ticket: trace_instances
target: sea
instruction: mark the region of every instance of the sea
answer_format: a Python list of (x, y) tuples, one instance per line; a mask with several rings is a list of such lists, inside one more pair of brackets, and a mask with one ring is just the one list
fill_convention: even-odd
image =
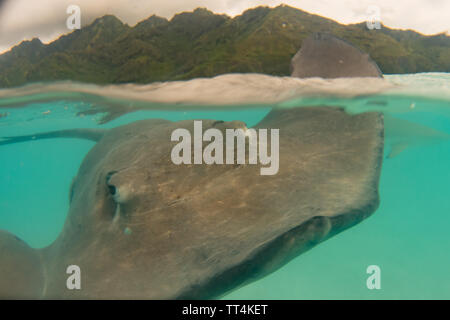
[[(224, 299), (450, 299), (450, 73), (422, 73), (401, 75), (385, 75), (383, 79), (362, 78), (336, 79), (300, 79), (254, 74), (230, 74), (207, 79), (146, 84), (95, 85), (71, 82), (37, 83), (18, 88), (0, 90), (0, 144), (3, 138), (71, 128), (112, 128), (143, 119), (160, 118), (176, 121), (190, 119), (242, 120), (250, 127), (256, 124), (273, 108), (299, 108), (309, 106), (328, 106), (345, 109), (348, 113), (381, 112), (386, 118), (385, 149), (379, 189), (381, 204), (374, 214), (359, 224), (329, 239), (297, 257), (270, 275), (227, 294)], [(22, 143), (0, 145), (0, 227), (16, 235), (34, 248), (43, 248), (55, 241), (63, 227), (69, 207), (69, 187), (84, 157), (96, 142), (76, 139), (37, 139)], [(378, 266), (379, 288), (370, 288), (367, 281), (372, 274), (369, 266)]]

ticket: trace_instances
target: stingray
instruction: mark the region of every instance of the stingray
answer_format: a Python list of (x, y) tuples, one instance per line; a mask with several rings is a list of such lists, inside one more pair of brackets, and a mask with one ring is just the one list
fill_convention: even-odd
[[(383, 156), (384, 136), (383, 115), (376, 113), (347, 114), (343, 109), (323, 106), (288, 109), (273, 109), (254, 129), (279, 129), (279, 172), (274, 175), (260, 175), (261, 164), (208, 165), (204, 164), (176, 165), (171, 160), (171, 150), (177, 142), (171, 142), (171, 134), (175, 129), (184, 128), (193, 134), (194, 121), (143, 120), (109, 130), (78, 129), (4, 138), (0, 143), (4, 145), (18, 142), (39, 143), (39, 139), (58, 138), (75, 138), (88, 139), (96, 142), (83, 161), (69, 191), (70, 207), (62, 232), (50, 246), (36, 250), (6, 231), (0, 232), (0, 298), (65, 299), (207, 299), (219, 297), (275, 271), (300, 254), (329, 238), (355, 225), (372, 214), (379, 205), (378, 185)], [(246, 130), (245, 123), (238, 121), (225, 122), (203, 119), (203, 129), (214, 128), (224, 131), (229, 128)], [(70, 290), (66, 287), (69, 275), (65, 272), (69, 266), (78, 266), (81, 271), (81, 290)]]
[(450, 141), (450, 136), (448, 133), (406, 120), (393, 117), (389, 115), (385, 115), (384, 120), (386, 137), (390, 145), (390, 150), (386, 158), (393, 158), (397, 156), (405, 150), (411, 148), (427, 146), (443, 142)]
[[(70, 190), (70, 209), (63, 231), (53, 244), (43, 249), (33, 249), (7, 232), (0, 234), (0, 264), (3, 270), (0, 276), (0, 297), (36, 298), (109, 298), (183, 299), (215, 298), (274, 271), (296, 256), (335, 234), (356, 224), (374, 212), (379, 203), (378, 186), (383, 150), (383, 117), (376, 113), (350, 115), (339, 108), (314, 107), (288, 110), (273, 110), (254, 128), (276, 128), (280, 130), (279, 158), (279, 172), (272, 176), (260, 176), (260, 165), (174, 165), (169, 157), (175, 143), (170, 141), (171, 132), (179, 127), (193, 131), (193, 121), (143, 120), (106, 131), (94, 130), (71, 130), (57, 136), (86, 138), (98, 141), (84, 159)], [(82, 290), (68, 290), (66, 268), (75, 264), (81, 268)], [(203, 120), (203, 128), (246, 128), (240, 121), (222, 122)], [(7, 139), (9, 143), (48, 138), (50, 134)]]
[(313, 77), (331, 78), (350, 77), (382, 77), (382, 73), (376, 63), (370, 57), (370, 56), (346, 41), (330, 34), (324, 33), (315, 33), (303, 41), (301, 48), (293, 58), (291, 62), (291, 66), (292, 76), (304, 78)]

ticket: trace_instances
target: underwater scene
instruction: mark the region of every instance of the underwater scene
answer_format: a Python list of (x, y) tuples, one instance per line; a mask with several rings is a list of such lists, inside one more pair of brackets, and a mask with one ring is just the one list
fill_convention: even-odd
[[(114, 96), (107, 93), (105, 88), (68, 83), (42, 84), (36, 94), (31, 87), (0, 90), (1, 119), (0, 125), (0, 174), (0, 228), (17, 236), (34, 249), (49, 247), (60, 236), (70, 210), (70, 192), (73, 179), (79, 174), (80, 166), (96, 142), (76, 137), (40, 137), (39, 133), (82, 128), (107, 130), (145, 119), (165, 119), (172, 122), (196, 119), (208, 119), (244, 122), (248, 128), (256, 126), (272, 110), (292, 110), (328, 106), (353, 114), (372, 112), (384, 114), (385, 139), (379, 185), (379, 206), (370, 217), (298, 256), (263, 278), (224, 295), (222, 299), (448, 299), (450, 295), (450, 232), (450, 188), (450, 75), (446, 73), (388, 75), (383, 79), (301, 79), (271, 77), (258, 75), (228, 75), (215, 78), (168, 83), (163, 87), (145, 88), (146, 95), (140, 95), (144, 87), (117, 86)], [(380, 290), (369, 290), (366, 284), (368, 266), (379, 266), (382, 278)], [(8, 143), (8, 137), (31, 136), (21, 143)], [(173, 90), (177, 90), (177, 97), (186, 101), (173, 101)], [(280, 198), (286, 190), (271, 190)], [(294, 91), (294, 87), (300, 87), (302, 92)], [(283, 136), (283, 126), (279, 134)]]
[(313, 300), (450, 300), (450, 70), (450, 2), (440, 1), (298, 0), (192, 0), (172, 1), (4, 0), (0, 2), (0, 304), (7, 300), (146, 300), (145, 309), (175, 318), (280, 317), (283, 310), (296, 313)]

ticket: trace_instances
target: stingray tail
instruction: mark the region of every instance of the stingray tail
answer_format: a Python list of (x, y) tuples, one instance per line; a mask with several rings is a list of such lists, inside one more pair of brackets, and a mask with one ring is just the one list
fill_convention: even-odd
[(90, 140), (96, 142), (100, 140), (108, 130), (104, 129), (71, 129), (67, 130), (63, 130), (48, 132), (40, 133), (32, 135), (17, 136), (11, 137), (0, 137), (0, 145), (4, 145), (43, 139), (66, 138), (73, 138)]

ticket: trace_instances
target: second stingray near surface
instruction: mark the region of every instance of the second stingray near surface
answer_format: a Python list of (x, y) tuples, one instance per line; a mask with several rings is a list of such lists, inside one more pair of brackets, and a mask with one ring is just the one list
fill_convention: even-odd
[[(70, 209), (63, 231), (55, 242), (47, 248), (35, 251), (6, 232), (0, 233), (0, 264), (8, 269), (0, 275), (0, 297), (55, 298), (120, 298), (166, 299), (181, 298), (214, 298), (276, 270), (294, 257), (333, 235), (356, 224), (375, 211), (379, 204), (378, 186), (383, 150), (383, 117), (377, 113), (350, 115), (338, 108), (313, 107), (288, 110), (273, 110), (254, 128), (279, 129), (279, 172), (271, 176), (260, 175), (261, 165), (175, 165), (171, 160), (171, 150), (176, 143), (169, 140), (174, 129), (185, 128), (193, 134), (193, 121), (143, 120), (103, 132), (94, 130), (72, 130), (5, 139), (2, 144), (57, 137), (80, 137), (98, 141), (85, 158), (70, 190)], [(68, 290), (66, 269), (71, 265), (80, 266), (83, 286), (81, 290)], [(226, 122), (203, 120), (204, 130), (214, 127), (223, 131), (227, 128), (245, 128), (240, 121)]]

